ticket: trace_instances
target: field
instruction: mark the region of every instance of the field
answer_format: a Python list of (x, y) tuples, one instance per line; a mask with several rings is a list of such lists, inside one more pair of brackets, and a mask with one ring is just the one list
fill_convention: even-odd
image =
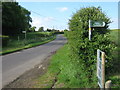
[(114, 29), (116, 30), (111, 30), (110, 33), (111, 40), (117, 44), (117, 45), (120, 44), (120, 29)]
[(27, 48), (28, 48), (42, 44), (46, 43), (54, 39), (55, 39), (55, 37), (52, 33), (48, 32), (30, 32), (32, 33), (27, 33), (25, 37), (25, 34), (16, 35), (14, 36), (10, 36), (8, 42), (7, 40), (7, 44), (4, 45), (4, 41), (1, 43), (3, 43), (2, 48), (0, 52), (0, 54), (5, 54), (20, 50)]
[(120, 88), (120, 71), (119, 66), (120, 68), (120, 62), (119, 64), (120, 60), (120, 55), (119, 57), (120, 53), (120, 29), (115, 29), (117, 30), (111, 30), (110, 33), (111, 41), (115, 43), (117, 46), (117, 51), (116, 49), (115, 53), (113, 53), (115, 57), (115, 60), (119, 63), (115, 63), (114, 68), (115, 66), (115, 69), (113, 73), (111, 73), (111, 75), (106, 79), (110, 79), (111, 80), (113, 85), (112, 84), (112, 88)]

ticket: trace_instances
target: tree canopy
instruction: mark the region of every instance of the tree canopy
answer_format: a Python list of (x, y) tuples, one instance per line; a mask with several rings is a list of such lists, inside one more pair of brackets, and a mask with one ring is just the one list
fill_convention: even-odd
[(101, 21), (105, 22), (106, 26), (101, 29), (102, 28), (93, 28), (97, 31), (98, 29), (98, 32), (102, 32), (102, 33), (106, 32), (108, 27), (109, 27), (109, 23), (111, 23), (110, 18), (107, 17), (105, 13), (104, 14), (101, 8), (102, 7), (86, 7), (88, 8), (83, 8), (79, 10), (74, 14), (73, 15), (71, 19), (69, 21), (69, 29), (72, 31), (84, 29), (84, 30), (88, 30), (89, 26), (88, 28), (89, 22), (89, 20), (97, 21)]
[(32, 22), (32, 20), (30, 16), (31, 13), (29, 13), (31, 12), (22, 7), (16, 2), (2, 2), (2, 34), (6, 35), (10, 35), (22, 33), (22, 31), (29, 30), (30, 26), (31, 28), (30, 22)]
[(34, 26), (30, 28), (29, 31), (30, 32), (35, 32), (36, 27)]
[(41, 27), (37, 30), (40, 32), (44, 31), (44, 27)]

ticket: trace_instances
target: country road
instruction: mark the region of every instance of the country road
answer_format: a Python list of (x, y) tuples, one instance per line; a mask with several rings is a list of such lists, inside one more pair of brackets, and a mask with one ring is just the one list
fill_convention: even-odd
[(2, 56), (2, 86), (4, 86), (14, 80), (21, 75), (26, 71), (31, 69), (36, 65), (40, 63), (53, 52), (60, 48), (62, 46), (67, 42), (66, 38), (61, 35), (57, 35), (56, 39), (53, 41), (46, 44), (35, 47), (28, 49), (27, 49), (13, 53), (6, 55)]

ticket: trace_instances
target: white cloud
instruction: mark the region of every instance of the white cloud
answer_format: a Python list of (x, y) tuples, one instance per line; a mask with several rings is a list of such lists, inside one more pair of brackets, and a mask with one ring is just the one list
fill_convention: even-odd
[(63, 7), (59, 8), (55, 8), (61, 12), (67, 11), (69, 9), (66, 7)]
[(50, 28), (51, 23), (55, 20), (54, 17), (32, 17), (32, 21), (31, 25), (36, 27), (36, 32), (39, 28), (40, 27), (44, 27), (44, 29)]
[(44, 20), (48, 22), (55, 20), (53, 17), (45, 17)]
[(37, 31), (39, 27), (42, 26), (42, 21), (41, 23), (42, 19), (43, 18), (34, 17), (33, 16), (31, 25), (36, 27), (36, 29)]

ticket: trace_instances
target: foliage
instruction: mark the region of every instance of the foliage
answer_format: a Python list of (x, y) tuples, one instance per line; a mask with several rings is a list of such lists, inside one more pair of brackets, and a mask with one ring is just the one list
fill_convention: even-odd
[(30, 12), (24, 8), (17, 4), (19, 3), (16, 2), (2, 2), (2, 31), (3, 35), (10, 35), (22, 33), (22, 31), (28, 30), (30, 26), (29, 22), (32, 22), (32, 20), (30, 16)]
[(19, 36), (15, 35), (17, 36), (11, 36), (10, 35), (9, 40), (6, 46), (2, 47), (2, 51), (0, 51), (0, 55), (1, 53), (4, 54), (11, 53), (12, 52), (23, 49), (28, 48), (42, 44), (46, 43), (56, 38), (55, 37), (54, 35), (47, 32), (42, 33), (40, 32), (31, 32), (27, 33), (27, 35), (26, 40), (24, 34), (20, 34)]
[(49, 32), (53, 31), (51, 29), (47, 29), (48, 33)]
[(40, 32), (44, 31), (44, 27), (41, 27), (37, 30)]
[[(80, 79), (82, 82), (83, 80), (82, 85), (84, 87), (90, 87), (92, 83), (97, 84), (96, 73), (96, 59), (97, 49), (99, 49), (105, 52), (106, 54), (106, 61), (107, 59), (106, 68), (106, 74), (111, 73), (113, 69), (113, 63), (115, 62), (113, 57), (114, 57), (112, 52), (115, 51), (116, 47), (111, 41), (109, 37), (108, 29), (108, 25), (110, 22), (109, 18), (103, 13), (100, 7), (96, 8), (97, 7), (90, 7), (88, 8), (83, 8), (73, 15), (70, 21), (69, 22), (69, 27), (70, 31), (66, 31), (65, 34), (66, 35), (68, 39), (68, 43), (70, 48), (70, 62), (72, 62), (74, 70), (75, 70), (72, 76), (68, 81), (71, 82), (71, 86), (74, 82), (74, 81), (72, 83), (72, 80), (73, 76), (75, 81), (76, 78), (76, 80)], [(88, 21), (89, 19), (96, 20), (103, 20), (106, 24), (107, 25), (103, 28), (95, 28), (94, 32), (93, 30), (92, 33), (92, 39), (93, 40), (89, 41), (88, 36)]]
[(30, 28), (29, 31), (30, 32), (35, 32), (36, 27), (34, 26)]
[(1, 35), (0, 36), (0, 41), (2, 41), (2, 45), (3, 47), (7, 46), (9, 40), (9, 36)]
[(0, 0), (0, 35), (2, 35), (2, 4)]
[(120, 74), (120, 69), (118, 69), (120, 65), (119, 61), (120, 63), (120, 58), (119, 60), (120, 56), (120, 36), (119, 38), (120, 33), (120, 29), (113, 29), (115, 30), (110, 30), (110, 36), (109, 37), (112, 42), (117, 46), (117, 48), (113, 53), (113, 55), (115, 59), (114, 63), (113, 61), (114, 69), (113, 67), (114, 71), (113, 74), (118, 73)]
[(105, 27), (101, 29), (102, 28), (94, 28), (95, 30), (101, 33), (103, 33), (107, 32), (107, 29), (109, 25), (110, 22), (111, 24), (110, 18), (109, 18), (103, 13), (101, 8), (99, 6), (98, 8), (94, 7), (86, 7), (88, 8), (83, 8), (79, 10), (74, 14), (73, 15), (71, 19), (69, 21), (69, 28), (71, 31), (80, 30), (81, 29), (88, 30), (88, 24), (89, 20), (99, 21), (103, 21), (107, 24), (106, 25)]
[(116, 74), (118, 75), (114, 75), (110, 76), (108, 80), (111, 80), (112, 82), (112, 87), (110, 88), (120, 88), (120, 74)]

